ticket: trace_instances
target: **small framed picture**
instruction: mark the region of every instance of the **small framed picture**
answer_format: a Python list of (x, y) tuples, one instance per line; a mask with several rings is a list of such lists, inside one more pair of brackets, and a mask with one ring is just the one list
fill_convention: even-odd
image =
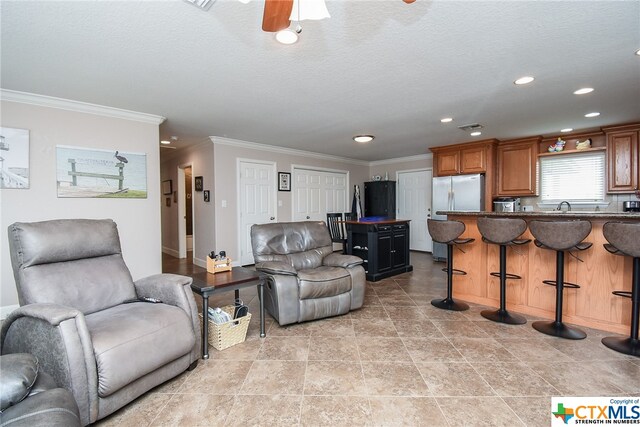
[(204, 202), (210, 202), (210, 191), (208, 190), (204, 190)]
[(172, 188), (172, 180), (168, 179), (170, 180), (166, 180), (162, 181), (162, 189), (163, 195), (171, 195), (173, 191)]
[(291, 191), (291, 173), (283, 172), (278, 172), (278, 191)]
[(195, 191), (203, 191), (203, 177), (201, 176), (196, 176), (194, 180), (195, 184)]
[(174, 191), (173, 194), (173, 202), (176, 203), (177, 203), (177, 191)]
[(170, 207), (171, 205), (171, 199), (172, 198), (168, 197), (165, 199), (165, 203), (167, 207)]

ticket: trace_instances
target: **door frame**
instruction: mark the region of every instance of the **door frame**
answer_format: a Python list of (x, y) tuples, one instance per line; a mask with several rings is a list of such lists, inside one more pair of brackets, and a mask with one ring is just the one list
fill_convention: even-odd
[[(399, 187), (400, 180), (399, 179), (399, 175), (403, 173), (422, 172), (426, 172), (431, 171), (432, 177), (433, 180), (433, 167), (427, 167), (423, 168), (418, 168), (414, 169), (400, 170), (396, 171), (396, 182), (398, 183), (398, 187), (396, 193), (396, 216), (399, 209), (399, 198), (400, 194)], [(409, 242), (410, 246), (410, 236), (408, 236)], [(431, 204), (431, 200), (427, 201)], [(429, 253), (428, 251), (423, 253)], [(431, 184), (430, 186), (432, 186), (432, 182)]]
[(196, 235), (195, 209), (193, 193), (194, 183), (193, 185), (194, 175), (194, 168), (192, 162), (177, 165), (177, 177), (178, 223), (178, 257), (182, 259), (187, 257), (187, 246), (186, 223), (184, 220), (186, 215), (186, 202), (184, 198), (186, 196), (185, 175), (185, 170), (187, 167), (191, 167), (192, 193), (191, 201), (192, 223), (192, 236), (193, 242), (192, 259), (195, 259)]
[(350, 171), (346, 170), (337, 169), (312, 166), (297, 164), (291, 164), (291, 221), (295, 216), (295, 188), (296, 182), (294, 178), (295, 172), (296, 169), (301, 170), (305, 170), (321, 172), (328, 172), (333, 173), (344, 174), (346, 177), (345, 207), (349, 207), (350, 183)]
[[(238, 252), (243, 249), (243, 238), (242, 233), (243, 229), (242, 224), (241, 210), (242, 206), (241, 199), (241, 163), (251, 163), (272, 166), (273, 176), (272, 188), (273, 206), (274, 210), (273, 215), (276, 223), (278, 221), (277, 190), (277, 163), (274, 161), (269, 161), (246, 158), (236, 158), (236, 199), (237, 203), (236, 220), (237, 230), (236, 235)], [(238, 254), (238, 260), (232, 262), (232, 265), (237, 266), (242, 266), (242, 258), (240, 254)]]

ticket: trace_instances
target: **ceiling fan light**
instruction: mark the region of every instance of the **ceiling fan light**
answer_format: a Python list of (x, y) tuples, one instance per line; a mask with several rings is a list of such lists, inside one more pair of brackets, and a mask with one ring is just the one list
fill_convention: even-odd
[(298, 39), (298, 34), (290, 29), (283, 29), (285, 30), (278, 31), (275, 36), (277, 41), (283, 44), (288, 45), (296, 43)]
[(331, 18), (326, 5), (325, 0), (294, 0), (292, 11), (290, 17), (290, 21), (315, 20), (319, 20), (327, 18)]
[(563, 128), (565, 129), (561, 129), (560, 132), (565, 133), (573, 131), (573, 128)]
[(479, 131), (473, 131), (475, 132), (471, 132), (470, 135), (471, 136), (479, 136), (483, 133)]
[(600, 112), (593, 112), (585, 114), (585, 117), (589, 118), (596, 117), (600, 115)]
[(440, 119), (441, 123), (449, 123), (453, 121), (453, 118), (448, 117)]
[(375, 137), (372, 135), (357, 135), (353, 137), (353, 140), (359, 143), (367, 143), (372, 141)]
[(159, 142), (164, 145), (169, 145), (171, 142), (167, 140), (163, 140)]

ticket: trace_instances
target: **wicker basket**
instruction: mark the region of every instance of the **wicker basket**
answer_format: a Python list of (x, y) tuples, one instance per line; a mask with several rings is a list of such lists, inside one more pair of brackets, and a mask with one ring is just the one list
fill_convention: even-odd
[[(247, 313), (247, 315), (240, 318), (229, 321), (222, 324), (218, 324), (209, 319), (208, 322), (208, 343), (218, 350), (222, 350), (245, 341), (248, 328), (251, 317), (251, 313)], [(233, 315), (235, 307), (231, 305), (222, 307), (220, 308), (232, 317)], [(199, 314), (201, 325), (202, 328), (202, 314)]]

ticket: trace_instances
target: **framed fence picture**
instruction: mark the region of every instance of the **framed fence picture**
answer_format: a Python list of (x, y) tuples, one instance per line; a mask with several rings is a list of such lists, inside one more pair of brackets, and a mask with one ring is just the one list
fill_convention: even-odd
[(278, 172), (278, 191), (291, 191), (291, 173), (283, 172)]
[(194, 178), (195, 190), (196, 191), (203, 191), (203, 177), (201, 176), (197, 176)]

